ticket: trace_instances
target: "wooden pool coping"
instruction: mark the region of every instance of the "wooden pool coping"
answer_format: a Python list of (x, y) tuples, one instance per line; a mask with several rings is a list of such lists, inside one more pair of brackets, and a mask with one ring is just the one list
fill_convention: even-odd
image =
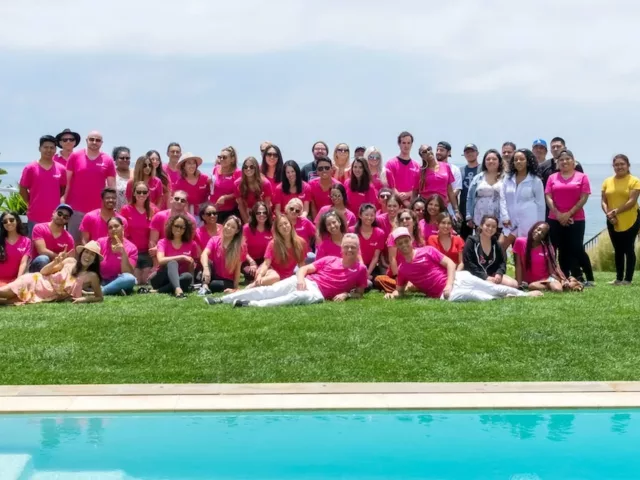
[(232, 411), (319, 410), (452, 409), (621, 408), (640, 407), (640, 382), (518, 382), (496, 383), (299, 383), (277, 384), (132, 384), (110, 385), (48, 385), (0, 386), (0, 413), (121, 412)]

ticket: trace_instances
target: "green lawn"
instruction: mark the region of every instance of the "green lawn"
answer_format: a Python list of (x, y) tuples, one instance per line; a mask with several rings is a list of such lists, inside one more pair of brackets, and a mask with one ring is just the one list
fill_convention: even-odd
[(309, 382), (458, 381), (637, 380), (640, 376), (640, 287), (611, 287), (604, 284), (612, 274), (600, 274), (597, 278), (599, 285), (580, 294), (547, 295), (541, 299), (510, 299), (485, 303), (454, 304), (417, 297), (395, 302), (384, 301), (380, 293), (370, 293), (363, 301), (272, 309), (233, 309), (228, 306), (207, 307), (197, 295), (181, 301), (165, 296), (151, 295), (109, 299), (102, 304), (88, 305), (63, 304), (0, 308), (0, 384), (254, 382)]

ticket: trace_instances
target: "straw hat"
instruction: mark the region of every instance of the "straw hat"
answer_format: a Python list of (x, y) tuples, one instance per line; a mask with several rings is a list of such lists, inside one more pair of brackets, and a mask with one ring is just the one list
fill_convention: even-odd
[(83, 253), (81, 252), (86, 249), (87, 250), (97, 255), (102, 261), (104, 257), (101, 253), (101, 249), (100, 246), (97, 242), (92, 240), (88, 242), (88, 243), (84, 245), (80, 245), (76, 247), (76, 251), (79, 255)]
[(195, 159), (198, 167), (203, 163), (203, 161), (201, 157), (195, 155), (190, 152), (187, 152), (182, 155), (178, 162), (177, 167), (178, 169), (182, 168), (182, 166), (187, 160), (191, 159)]

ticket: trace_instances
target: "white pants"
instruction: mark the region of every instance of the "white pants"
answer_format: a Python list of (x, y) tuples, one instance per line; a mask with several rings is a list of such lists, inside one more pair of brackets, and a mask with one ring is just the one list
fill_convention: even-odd
[(291, 305), (308, 305), (316, 303), (320, 303), (324, 300), (323, 296), (315, 282), (306, 279), (307, 290), (301, 291), (297, 290), (297, 278), (295, 275), (284, 280), (278, 282), (270, 286), (257, 287), (236, 292), (222, 297), (223, 303), (232, 303), (236, 300), (250, 301), (249, 306), (256, 307), (269, 307)]
[(526, 296), (526, 293), (520, 290), (500, 284), (496, 284), (486, 281), (474, 276), (470, 272), (464, 271), (456, 271), (452, 290), (448, 301), (484, 301), (491, 300), (508, 296)]

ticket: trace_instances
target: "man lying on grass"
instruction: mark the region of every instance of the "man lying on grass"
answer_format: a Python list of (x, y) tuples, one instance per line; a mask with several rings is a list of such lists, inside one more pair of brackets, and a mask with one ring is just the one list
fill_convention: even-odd
[(394, 230), (392, 234), (396, 246), (405, 260), (398, 266), (397, 286), (395, 291), (385, 295), (385, 299), (395, 299), (404, 295), (406, 286), (409, 282), (428, 297), (446, 299), (450, 301), (481, 301), (507, 297), (524, 296), (541, 296), (543, 292), (533, 291), (526, 293), (517, 289), (478, 278), (466, 271), (456, 271), (456, 264), (434, 248), (429, 246), (417, 248), (412, 247), (412, 240), (409, 232), (404, 226)]
[(296, 275), (266, 287), (258, 287), (237, 292), (218, 298), (208, 297), (204, 301), (210, 305), (223, 303), (231, 304), (235, 307), (268, 307), (290, 305), (306, 305), (323, 302), (325, 299), (337, 302), (362, 298), (368, 280), (367, 269), (359, 260), (359, 240), (356, 234), (345, 234), (342, 241), (342, 258), (330, 256), (324, 257), (307, 266), (300, 268)]

